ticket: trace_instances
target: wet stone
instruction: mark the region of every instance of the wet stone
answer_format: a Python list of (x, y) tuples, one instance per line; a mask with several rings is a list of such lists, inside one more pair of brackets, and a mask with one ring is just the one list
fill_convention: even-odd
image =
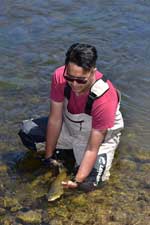
[(112, 217), (112, 220), (117, 222), (124, 223), (122, 222), (127, 223), (127, 218), (128, 216), (125, 211), (124, 213), (123, 211), (118, 209), (119, 210), (113, 210), (113, 213), (111, 217)]
[(8, 215), (5, 216), (5, 217), (1, 219), (1, 216), (0, 219), (0, 224), (5, 225), (16, 225), (15, 220), (14, 222), (14, 218), (13, 218)]
[(138, 193), (138, 196), (136, 200), (139, 201), (143, 201), (149, 203), (150, 201), (150, 197), (149, 193), (142, 191)]
[(150, 151), (148, 151), (140, 149), (141, 150), (137, 150), (134, 155), (134, 156), (136, 159), (136, 160), (144, 162), (145, 160), (145, 162), (150, 161)]
[(0, 173), (6, 173), (8, 171), (8, 167), (5, 165), (0, 165)]
[(150, 173), (148, 172), (147, 174), (143, 174), (143, 176), (141, 173), (140, 182), (139, 180), (139, 185), (147, 189), (150, 189)]
[(63, 221), (62, 223), (61, 219), (56, 219), (58, 218), (51, 220), (50, 225), (63, 225)]
[(4, 208), (0, 208), (0, 216), (4, 215), (6, 211)]
[(42, 218), (41, 211), (33, 211), (31, 210), (27, 212), (22, 212), (18, 213), (17, 218), (18, 219), (22, 222), (27, 224), (29, 223), (33, 224), (38, 223), (40, 224), (42, 222)]
[(1, 164), (0, 167), (0, 173), (5, 173), (9, 170), (8, 169), (7, 165), (3, 164)]
[(88, 224), (88, 222), (91, 218), (91, 215), (86, 212), (78, 211), (76, 211), (73, 216), (72, 221), (76, 222), (78, 224)]
[(131, 223), (131, 224), (136, 225), (150, 225), (150, 220), (149, 216), (147, 217), (144, 216), (143, 218), (143, 215), (140, 216), (142, 217), (138, 216), (138, 217), (133, 219)]
[(33, 188), (40, 185), (44, 184), (48, 182), (48, 184), (52, 176), (52, 172), (51, 171), (47, 171), (47, 172), (42, 174), (42, 175), (37, 176), (30, 184), (31, 188)]
[(120, 168), (123, 169), (128, 170), (126, 169), (131, 170), (136, 170), (137, 166), (135, 162), (127, 159), (123, 159), (121, 160), (120, 161)]
[(10, 197), (5, 196), (3, 199), (0, 200), (3, 202), (3, 207), (6, 208), (10, 208), (15, 207), (19, 205), (18, 200), (16, 198)]
[(140, 168), (141, 171), (149, 172), (150, 170), (150, 163), (145, 163), (141, 165)]
[(71, 199), (71, 203), (72, 203), (76, 206), (86, 206), (87, 202), (87, 200), (86, 195), (82, 194), (84, 195), (75, 196), (75, 197)]
[(115, 222), (117, 221), (113, 222), (115, 221), (111, 221), (106, 224), (108, 225), (120, 225), (120, 222)]
[(64, 206), (63, 206), (59, 208), (59, 211), (57, 208), (56, 214), (62, 217), (67, 219), (69, 215), (69, 212), (68, 212), (66, 207)]
[(98, 207), (97, 208), (97, 213), (96, 214), (98, 215), (96, 215), (99, 222), (99, 223), (103, 225), (103, 224), (107, 224), (110, 220), (110, 219), (112, 212), (111, 210), (106, 210), (105, 208), (101, 208), (100, 206)]
[(15, 206), (10, 209), (11, 212), (17, 212), (18, 211), (23, 207), (19, 204)]
[(51, 218), (55, 217), (57, 210), (58, 210), (57, 207), (49, 207), (48, 210), (48, 214), (49, 218)]

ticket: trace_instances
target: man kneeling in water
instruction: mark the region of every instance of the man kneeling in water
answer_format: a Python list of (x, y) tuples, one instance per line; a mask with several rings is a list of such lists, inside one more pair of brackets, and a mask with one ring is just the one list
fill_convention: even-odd
[[(20, 136), (25, 146), (33, 150), (38, 150), (39, 143), (46, 141), (45, 148), (45, 163), (51, 164), (55, 155), (57, 155), (58, 159), (63, 157), (67, 160), (68, 156), (72, 155), (72, 165), (75, 161), (76, 170), (75, 179), (62, 182), (62, 185), (66, 188), (75, 188), (79, 187), (84, 190), (92, 190), (102, 182), (108, 180), (110, 175), (110, 170), (115, 151), (119, 143), (121, 132), (124, 126), (122, 116), (120, 110), (120, 94), (110, 81), (105, 78), (101, 72), (100, 73), (96, 67), (97, 53), (96, 47), (86, 44), (75, 43), (67, 51), (64, 65), (56, 69), (52, 77), (50, 100), (50, 112), (48, 118), (41, 118), (33, 120), (24, 121), (23, 126), (19, 133)], [(60, 152), (56, 152), (58, 148)]]

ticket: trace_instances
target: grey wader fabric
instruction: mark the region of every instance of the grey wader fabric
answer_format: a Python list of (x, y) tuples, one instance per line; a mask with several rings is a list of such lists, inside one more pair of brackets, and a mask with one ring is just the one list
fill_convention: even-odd
[[(68, 100), (66, 97), (64, 103), (63, 123), (62, 128), (57, 144), (56, 149), (63, 149), (67, 150), (73, 149), (73, 152), (77, 166), (79, 166), (84, 156), (87, 144), (90, 134), (92, 126), (92, 117), (86, 113), (76, 114), (72, 114), (67, 110)], [(87, 183), (91, 178), (92, 181), (92, 185), (96, 187), (101, 181), (105, 181), (109, 179), (110, 174), (110, 170), (114, 156), (115, 151), (119, 143), (120, 139), (121, 131), (124, 126), (123, 119), (120, 110), (120, 100), (119, 101), (118, 106), (116, 112), (114, 126), (107, 130), (107, 134), (104, 140), (99, 149), (96, 161), (94, 167), (87, 179)], [(24, 145), (29, 148), (33, 150), (44, 150), (44, 145), (46, 134), (46, 130), (48, 118), (40, 118), (42, 119), (32, 120), (34, 119), (24, 121), (21, 129), (19, 135), (21, 138)], [(93, 86), (93, 89), (98, 96), (100, 90), (100, 97), (103, 93), (103, 89), (105, 93), (108, 86), (104, 85), (104, 90), (103, 88), (99, 89), (98, 86)], [(120, 98), (121, 100), (120, 92), (118, 91), (119, 100)]]

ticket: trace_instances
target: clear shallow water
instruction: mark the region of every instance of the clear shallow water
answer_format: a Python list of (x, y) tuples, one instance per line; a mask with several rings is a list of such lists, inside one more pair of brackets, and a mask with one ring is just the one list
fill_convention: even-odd
[[(41, 114), (40, 109), (42, 106), (42, 113), (47, 113), (47, 105), (49, 89), (50, 77), (54, 69), (58, 66), (64, 64), (64, 57), (66, 49), (74, 42), (85, 42), (93, 44), (97, 47), (99, 53), (98, 68), (114, 82), (122, 92), (123, 99), (122, 104), (126, 127), (137, 133), (140, 147), (149, 148), (149, 130), (150, 126), (148, 113), (150, 106), (149, 98), (150, 94), (149, 84), (150, 82), (149, 68), (150, 52), (149, 45), (150, 25), (149, 27), (150, 18), (149, 14), (150, 8), (150, 3), (147, 1), (97, 1), (91, 2), (85, 1), (81, 3), (77, 1), (64, 1), (60, 4), (56, 1), (26, 1), (26, 4), (22, 1), (1, 1), (1, 5), (0, 24), (1, 28), (0, 37), (0, 51), (1, 55), (0, 74), (0, 82), (2, 106), (0, 110), (4, 113), (7, 121), (12, 117), (18, 118), (23, 112), (23, 117), (30, 117), (30, 115)], [(36, 107), (29, 104), (33, 96), (39, 101)], [(23, 107), (18, 106), (18, 97), (20, 103)], [(44, 106), (43, 97), (46, 102)]]
[(62, 2), (56, 1), (39, 0), (35, 1), (24, 1), (20, 0), (10, 1), (1, 0), (0, 7), (0, 102), (0, 121), (1, 125), (0, 130), (0, 155), (2, 159), (6, 154), (6, 159), (11, 160), (9, 156), (10, 152), (20, 152), (23, 148), (18, 139), (17, 134), (20, 123), (23, 119), (40, 116), (47, 115), (49, 108), (49, 97), (50, 77), (55, 68), (63, 64), (66, 50), (73, 42), (83, 42), (90, 43), (96, 46), (98, 50), (99, 56), (97, 67), (102, 72), (122, 91), (122, 110), (125, 122), (125, 128), (122, 138), (122, 142), (119, 154), (123, 158), (125, 154), (127, 158), (135, 158), (134, 153), (140, 151), (148, 155), (150, 142), (149, 138), (150, 130), (150, 118), (149, 116), (150, 104), (149, 98), (150, 94), (150, 46), (149, 42), (150, 34), (150, 1), (145, 1), (130, 0), (123, 1), (119, 0), (107, 1), (72, 1), (66, 0)]

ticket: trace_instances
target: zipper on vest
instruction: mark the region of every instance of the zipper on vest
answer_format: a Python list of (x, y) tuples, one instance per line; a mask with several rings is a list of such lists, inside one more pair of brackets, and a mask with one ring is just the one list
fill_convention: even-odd
[(80, 124), (80, 132), (82, 129), (82, 123), (85, 121), (81, 121)]
[(75, 121), (71, 119), (66, 115), (65, 115), (67, 119), (74, 123), (79, 123), (80, 125), (80, 132), (82, 129), (82, 124), (84, 121), (85, 120)]

